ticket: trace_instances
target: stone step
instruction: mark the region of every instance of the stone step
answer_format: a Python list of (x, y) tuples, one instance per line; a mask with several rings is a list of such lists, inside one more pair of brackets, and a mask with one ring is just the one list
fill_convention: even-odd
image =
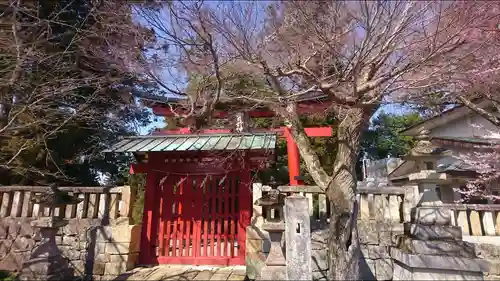
[(433, 225), (450, 226), (452, 221), (451, 215), (451, 211), (449, 209), (442, 207), (417, 207), (412, 210), (412, 222), (416, 224), (429, 225)]
[(500, 275), (500, 261), (496, 260), (488, 260), (488, 262), (489, 268), (488, 273), (494, 275)]
[(462, 230), (460, 227), (454, 226), (424, 225), (418, 224), (404, 223), (404, 233), (409, 236), (418, 240), (434, 240), (449, 241), (447, 240), (462, 241)]
[(398, 244), (398, 248), (402, 250), (411, 254), (424, 255), (438, 255), (455, 257), (476, 258), (474, 247), (474, 244), (472, 243), (461, 241), (430, 241), (416, 240), (412, 238), (408, 237), (400, 237), (400, 240)]

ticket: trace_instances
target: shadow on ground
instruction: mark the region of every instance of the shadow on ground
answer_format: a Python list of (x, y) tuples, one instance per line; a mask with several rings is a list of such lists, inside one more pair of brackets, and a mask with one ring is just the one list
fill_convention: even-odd
[(245, 266), (231, 266), (225, 267), (203, 266), (177, 265), (162, 265), (148, 268), (137, 268), (112, 279), (116, 281), (135, 280), (169, 280), (167, 279), (176, 280), (240, 280), (242, 281), (247, 280), (246, 275), (246, 270)]

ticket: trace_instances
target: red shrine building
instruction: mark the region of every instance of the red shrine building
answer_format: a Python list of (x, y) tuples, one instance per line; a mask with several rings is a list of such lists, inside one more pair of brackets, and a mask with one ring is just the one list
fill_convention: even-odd
[[(134, 153), (137, 163), (131, 165), (130, 173), (146, 173), (144, 205), (139, 263), (144, 264), (238, 265), (245, 265), (245, 250), (246, 230), (252, 216), (252, 182), (251, 173), (274, 161), (277, 138), (285, 138), (287, 146), (289, 178), (289, 185), (300, 185), (299, 153), (287, 127), (282, 127), (264, 130), (248, 129), (243, 128), (236, 131), (232, 128), (199, 130), (194, 132), (187, 128), (172, 130), (161, 130), (147, 136), (125, 137), (105, 152), (116, 153)], [(271, 110), (261, 109), (231, 114), (226, 111), (215, 111), (212, 118), (238, 118), (242, 119), (275, 116)], [(158, 116), (171, 117), (176, 106), (169, 100), (148, 97), (153, 113)], [(327, 103), (321, 103), (321, 96), (314, 99), (301, 101), (297, 105), (297, 110), (302, 114), (327, 110)], [(307, 136), (332, 136), (331, 127), (305, 128)]]

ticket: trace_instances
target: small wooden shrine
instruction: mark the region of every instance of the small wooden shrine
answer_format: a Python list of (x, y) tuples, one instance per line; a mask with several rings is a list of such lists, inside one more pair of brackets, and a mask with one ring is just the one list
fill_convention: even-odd
[[(142, 236), (141, 241), (140, 263), (147, 264), (240, 265), (245, 264), (245, 252), (246, 228), (250, 223), (252, 207), (251, 197), (251, 173), (274, 161), (277, 137), (285, 137), (287, 145), (289, 176), (290, 185), (300, 185), (299, 153), (288, 129), (284, 127), (263, 130), (249, 129), (244, 121), (255, 117), (271, 117), (275, 114), (270, 110), (261, 108), (247, 111), (242, 107), (235, 110), (217, 110), (211, 117), (215, 119), (237, 118), (241, 122), (234, 128), (192, 130), (190, 127), (173, 130), (161, 130), (147, 136), (127, 137), (111, 147), (107, 152), (121, 153), (126, 152), (133, 153), (139, 161), (130, 167), (130, 173), (146, 173), (146, 180)], [(172, 110), (182, 114), (182, 110), (177, 108), (175, 101), (149, 98), (153, 113), (158, 116), (172, 117)], [(298, 113), (307, 113), (325, 111), (327, 103), (319, 103), (316, 96), (313, 100), (300, 101), (297, 105)], [(332, 136), (331, 127), (305, 128), (307, 136)]]

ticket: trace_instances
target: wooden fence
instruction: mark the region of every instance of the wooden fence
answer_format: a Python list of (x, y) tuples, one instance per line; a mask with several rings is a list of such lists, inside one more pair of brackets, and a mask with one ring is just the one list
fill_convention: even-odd
[[(61, 191), (66, 191), (73, 195), (77, 196), (84, 201), (76, 205), (71, 205), (64, 208), (53, 208), (54, 215), (60, 216), (67, 219), (76, 218), (85, 218), (90, 219), (99, 218), (116, 219), (122, 217), (128, 217), (135, 197), (132, 193), (129, 186), (122, 186), (118, 187), (60, 187)], [(49, 187), (29, 186), (0, 186), (0, 217), (40, 217), (49, 216), (50, 212), (50, 208), (38, 206), (40, 204), (34, 204), (31, 199), (36, 195), (47, 191)]]

